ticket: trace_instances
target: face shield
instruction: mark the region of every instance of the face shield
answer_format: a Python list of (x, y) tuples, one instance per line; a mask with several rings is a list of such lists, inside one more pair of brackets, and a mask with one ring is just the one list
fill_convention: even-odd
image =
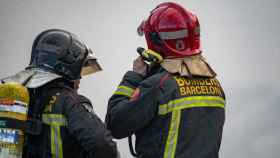
[(85, 61), (84, 65), (82, 69), (81, 75), (84, 76), (92, 74), (102, 70), (102, 69), (98, 62), (97, 63), (97, 59), (96, 56), (95, 58), (91, 49), (88, 49), (88, 55)]

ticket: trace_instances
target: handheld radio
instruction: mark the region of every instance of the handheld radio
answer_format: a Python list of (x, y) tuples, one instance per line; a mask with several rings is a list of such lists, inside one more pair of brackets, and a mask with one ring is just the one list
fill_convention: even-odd
[(137, 50), (138, 54), (146, 61), (150, 63), (161, 63), (163, 61), (163, 57), (158, 53), (150, 49), (147, 49), (147, 50), (141, 47), (138, 47)]

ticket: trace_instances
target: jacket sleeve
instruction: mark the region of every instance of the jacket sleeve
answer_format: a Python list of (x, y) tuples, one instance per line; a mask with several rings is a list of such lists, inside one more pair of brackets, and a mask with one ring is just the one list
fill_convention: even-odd
[(82, 147), (86, 152), (89, 158), (93, 157), (116, 158), (117, 156), (117, 148), (116, 144), (112, 139), (111, 133), (108, 131), (103, 123), (99, 118), (94, 112), (90, 112), (85, 109), (81, 103), (78, 103), (78, 105), (76, 104), (65, 106), (65, 114), (68, 122), (67, 127), (70, 134), (76, 138), (76, 139)]
[[(134, 72), (128, 71), (124, 76), (122, 81), (113, 95), (109, 100), (106, 118), (107, 127), (112, 131), (112, 134), (115, 138), (120, 139), (128, 136), (134, 133), (147, 125), (153, 118), (157, 112), (158, 107), (157, 106), (157, 97), (158, 89), (156, 88), (158, 80), (154, 76), (144, 80), (142, 76)], [(136, 97), (136, 99), (131, 99), (131, 97)], [(138, 92), (136, 91), (140, 92), (138, 94), (134, 94)]]

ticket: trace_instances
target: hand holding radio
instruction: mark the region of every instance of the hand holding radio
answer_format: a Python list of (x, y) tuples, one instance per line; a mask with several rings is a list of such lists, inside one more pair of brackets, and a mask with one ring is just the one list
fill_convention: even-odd
[(147, 71), (148, 67), (148, 64), (144, 62), (143, 58), (140, 56), (138, 58), (134, 60), (133, 65), (133, 71), (137, 73), (143, 75), (141, 76), (146, 76)]

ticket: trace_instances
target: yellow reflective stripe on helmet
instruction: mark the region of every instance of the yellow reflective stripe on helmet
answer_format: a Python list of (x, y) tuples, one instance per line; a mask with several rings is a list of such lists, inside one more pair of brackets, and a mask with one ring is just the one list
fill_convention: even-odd
[(172, 117), (169, 130), (167, 141), (165, 146), (164, 157), (165, 158), (174, 158), (175, 156), (176, 149), (177, 145), (178, 135), (180, 123), (181, 117), (181, 110), (174, 110), (172, 113)]
[(129, 97), (131, 97), (134, 91), (135, 90), (127, 86), (119, 86), (115, 93), (113, 94), (118, 95), (123, 95)]
[(67, 125), (67, 121), (63, 114), (43, 114), (42, 117), (42, 121), (46, 124), (50, 125), (51, 144), (51, 150), (52, 158), (63, 158), (63, 154), (62, 141), (61, 137), (60, 126), (65, 126)]
[(159, 112), (158, 110), (159, 115), (164, 115), (175, 110), (191, 108), (196, 107), (217, 107), (224, 108), (225, 104), (225, 100), (223, 98), (214, 96), (195, 96), (191, 97), (188, 97), (177, 99), (171, 101), (166, 104), (163, 104), (159, 106)]

